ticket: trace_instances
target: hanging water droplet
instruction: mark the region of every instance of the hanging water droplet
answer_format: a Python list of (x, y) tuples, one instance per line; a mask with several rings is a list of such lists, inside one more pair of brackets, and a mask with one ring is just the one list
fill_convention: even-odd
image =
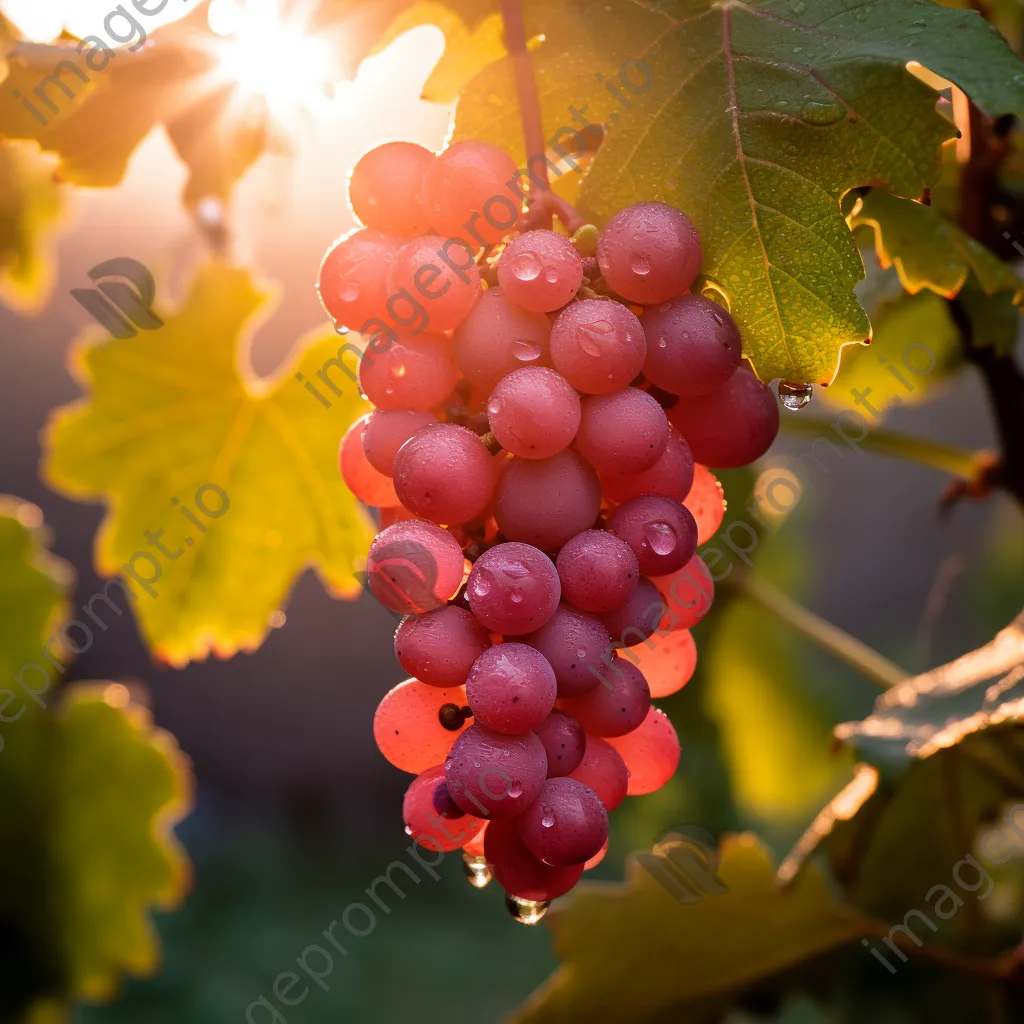
[(512, 262), (512, 271), (515, 277), (521, 281), (530, 281), (536, 279), (540, 274), (543, 268), (540, 259), (533, 252), (525, 252), (516, 256)]
[(517, 922), (526, 925), (535, 925), (543, 918), (550, 905), (550, 901), (533, 901), (506, 894), (505, 903), (509, 912)]
[(540, 346), (526, 339), (517, 339), (513, 342), (512, 349), (512, 353), (515, 359), (521, 362), (531, 362), (535, 361), (541, 357), (542, 353)]
[(644, 256), (637, 254), (632, 257), (631, 266), (632, 271), (639, 276), (645, 276), (650, 272), (651, 266), (650, 261)]
[(784, 407), (792, 411), (797, 411), (805, 407), (811, 400), (813, 393), (813, 386), (809, 384), (795, 384), (785, 381), (779, 383), (779, 398)]
[(645, 531), (645, 541), (655, 553), (665, 556), (671, 554), (676, 548), (678, 541), (675, 530), (668, 522), (657, 521), (649, 524)]
[(490, 418), (496, 417), (500, 413), (501, 405), (500, 401), (496, 399), (492, 399), (487, 406), (487, 413)]
[(466, 878), (473, 887), (482, 889), (493, 879), (485, 857), (473, 855), (463, 852), (463, 870)]
[(339, 335), (345, 335), (349, 333), (349, 329), (346, 325), (335, 324), (335, 332)]
[(410, 836), (414, 835), (413, 834), (413, 831), (411, 827), (411, 826), (406, 825), (405, 828), (405, 833)]

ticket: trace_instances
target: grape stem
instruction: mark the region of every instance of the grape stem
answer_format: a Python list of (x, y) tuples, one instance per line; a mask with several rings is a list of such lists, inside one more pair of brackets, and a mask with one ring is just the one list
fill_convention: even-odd
[(891, 687), (908, 679), (908, 673), (866, 644), (797, 603), (772, 585), (747, 573), (733, 578), (728, 585), (737, 595), (747, 598), (773, 614), (797, 632), (883, 688)]
[[(530, 56), (527, 45), (521, 0), (502, 0), (502, 12), (506, 45), (511, 55), (527, 152), (527, 169), (533, 171), (530, 166), (531, 158), (538, 155), (543, 156), (546, 152), (540, 105)], [(533, 161), (541, 165), (536, 174), (544, 191), (550, 189), (546, 160)]]

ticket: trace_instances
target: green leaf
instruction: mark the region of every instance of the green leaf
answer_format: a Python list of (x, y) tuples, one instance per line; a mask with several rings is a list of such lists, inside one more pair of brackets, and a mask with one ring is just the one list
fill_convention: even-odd
[(339, 393), (328, 409), (296, 379), (297, 371), (310, 381), (339, 351), (339, 338), (326, 328), (301, 343), (296, 354), (272, 381), (256, 380), (248, 366), (239, 367), (249, 348), (238, 340), (266, 300), (245, 271), (211, 264), (199, 271), (185, 304), (158, 329), (132, 338), (82, 341), (73, 348), (70, 364), (87, 397), (54, 413), (46, 433), (43, 471), (47, 480), (62, 493), (81, 500), (105, 500), (109, 508), (96, 542), (96, 564), (101, 576), (121, 575), (136, 590), (132, 605), (154, 656), (179, 665), (212, 652), (222, 656), (257, 647), (269, 631), (271, 615), (281, 606), (300, 571), (312, 565), (335, 595), (354, 596), (359, 589), (355, 574), (372, 535), (370, 520), (342, 482), (337, 465), (338, 441), (351, 421), (364, 410), (355, 384), (334, 366), (326, 369)]
[(958, 296), (958, 301), (970, 324), (970, 340), (973, 345), (994, 348), (1000, 355), (1010, 355), (1013, 351), (1020, 333), (1021, 323), (1021, 309), (1015, 304), (1013, 295), (1008, 291), (1001, 291), (989, 296), (971, 277), (966, 281)]
[[(834, 900), (823, 875), (814, 868), (785, 891), (775, 884), (770, 853), (754, 835), (745, 834), (724, 837), (715, 874), (727, 891), (719, 893), (717, 887), (697, 902), (680, 902), (632, 856), (627, 863), (627, 882), (623, 885), (582, 883), (548, 914), (561, 967), (510, 1020), (516, 1024), (611, 1024), (673, 1020), (719, 1020), (718, 1012), (745, 988), (873, 932), (871, 924)], [(683, 843), (668, 843), (665, 852)]]
[[(687, 212), (702, 234), (705, 274), (728, 302), (744, 333), (746, 349), (760, 377), (829, 383), (835, 375), (841, 346), (868, 338), (870, 324), (852, 292), (864, 269), (838, 205), (849, 188), (880, 184), (901, 195), (917, 197), (936, 180), (940, 145), (954, 130), (935, 110), (936, 93), (905, 70), (911, 59), (954, 81), (990, 112), (1024, 111), (1024, 65), (976, 12), (947, 10), (925, 0), (850, 5), (842, 0), (775, 0), (753, 4), (704, 0), (545, 4), (526, 2), (527, 34), (546, 36), (534, 55), (547, 138), (573, 123), (573, 109), (610, 126), (580, 190), (581, 213), (600, 224), (624, 206), (642, 200), (664, 200)], [(455, 138), (479, 137), (503, 145), (522, 159), (523, 149), (511, 65), (507, 59), (489, 68), (464, 90), (457, 111)], [(641, 59), (650, 71), (650, 85), (634, 93), (619, 78), (619, 71), (637, 87), (646, 84)], [(562, 145), (571, 155), (576, 144), (565, 130)], [(610, 83), (625, 98), (628, 108), (605, 87)]]
[(904, 288), (913, 295), (927, 288), (946, 298), (957, 296), (970, 274), (986, 295), (992, 296), (1003, 291), (1008, 291), (1017, 305), (1024, 304), (1024, 286), (1010, 266), (931, 207), (895, 197), (877, 189), (873, 189), (855, 205), (847, 219), (852, 228), (867, 226), (873, 229), (877, 256), (882, 267), (895, 266)]

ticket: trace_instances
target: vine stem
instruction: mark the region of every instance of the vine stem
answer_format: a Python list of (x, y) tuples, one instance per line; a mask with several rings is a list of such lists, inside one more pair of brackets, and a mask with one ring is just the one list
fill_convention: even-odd
[(768, 583), (748, 573), (736, 578), (732, 585), (738, 594), (749, 599), (774, 615), (797, 632), (840, 660), (854, 668), (883, 688), (895, 686), (908, 678), (908, 673), (869, 646), (805, 608)]
[(530, 55), (528, 51), (521, 0), (502, 0), (502, 12), (506, 44), (512, 59), (524, 136), (527, 152), (527, 168), (531, 175), (536, 174), (545, 192), (550, 188), (546, 160), (532, 161), (541, 165), (537, 172), (530, 166), (532, 158), (537, 155), (543, 156), (546, 152), (540, 103)]
[[(979, 482), (992, 465), (996, 455), (987, 451), (972, 451), (929, 439), (916, 437), (885, 429), (871, 431), (863, 440), (857, 440), (858, 447), (881, 454), (913, 461), (973, 484)], [(784, 433), (818, 438), (828, 436), (829, 424), (821, 419), (787, 416), (782, 419), (781, 429)]]

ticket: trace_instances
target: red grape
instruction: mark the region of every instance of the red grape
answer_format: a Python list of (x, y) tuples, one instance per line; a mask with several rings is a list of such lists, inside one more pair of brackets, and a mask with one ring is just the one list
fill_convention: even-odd
[[(677, 500), (660, 495), (641, 495), (618, 506), (608, 519), (608, 529), (629, 544), (636, 555), (641, 572), (645, 575), (667, 575), (683, 567), (695, 552), (697, 535), (696, 524), (689, 510)], [(401, 499), (401, 488), (396, 488)]]
[(455, 595), (465, 576), (465, 559), (461, 549), (452, 535), (432, 524), (418, 520), (408, 520), (391, 525), (375, 538), (368, 553), (366, 569), (368, 585), (376, 598), (389, 609), (404, 614), (425, 612), (443, 605)]
[(491, 647), (480, 655), (470, 670), (466, 683), (468, 702), (477, 724), (500, 733), (514, 735), (533, 730), (546, 719), (554, 707), (557, 690), (555, 675), (549, 663), (537, 650), (523, 643), (505, 642)]
[(536, 312), (550, 312), (561, 308), (573, 298), (581, 285), (583, 277), (583, 262), (570, 240), (564, 236), (548, 230), (535, 230), (524, 233), (510, 243), (498, 260), (497, 273), (499, 284), (510, 301), (522, 308)]
[(400, 505), (391, 477), (385, 475), (371, 465), (364, 452), (363, 435), (369, 415), (356, 419), (344, 436), (339, 451), (339, 467), (345, 484), (357, 499), (370, 506), (384, 508)]
[(578, 696), (597, 685), (602, 667), (612, 654), (607, 630), (602, 621), (565, 603), (561, 602), (548, 622), (538, 630), (523, 637), (523, 642), (537, 649), (550, 663), (555, 673), (560, 697)]
[(448, 852), (462, 847), (482, 830), (485, 823), (484, 819), (468, 815), (452, 801), (445, 786), (443, 766), (434, 766), (421, 773), (409, 786), (403, 800), (403, 815), (407, 833), (422, 845), (437, 852)]
[(413, 676), (425, 683), (436, 686), (449, 687), (464, 684), (473, 662), (491, 646), (490, 634), (468, 610), (454, 605), (447, 605), (420, 615), (407, 618), (398, 626), (395, 636), (395, 653), (400, 665)]
[(617, 750), (629, 770), (628, 795), (642, 795), (654, 792), (662, 787), (674, 774), (678, 766), (680, 757), (680, 743), (673, 725), (663, 713), (652, 706), (642, 724), (627, 735), (609, 739), (609, 743)]
[(394, 409), (379, 409), (370, 414), (362, 438), (364, 451), (370, 464), (387, 476), (392, 476), (395, 456), (400, 447), (421, 428), (437, 422), (436, 417), (426, 410)]
[(500, 634), (517, 636), (533, 632), (543, 626), (555, 612), (560, 599), (560, 586), (555, 566), (544, 553), (528, 544), (509, 542), (496, 545), (485, 552), (475, 562), (467, 584), (467, 595), (473, 614), (489, 629)]
[(545, 864), (533, 855), (522, 840), (515, 821), (492, 821), (486, 830), (484, 846), (486, 858), (496, 880), (508, 894), (526, 900), (544, 902), (552, 900), (572, 889), (582, 875), (583, 864), (567, 867), (553, 867)]
[(621, 656), (615, 655), (605, 669), (599, 684), (581, 696), (564, 700), (563, 708), (576, 719), (588, 733), (604, 737), (621, 736), (637, 728), (647, 714), (651, 700), (648, 684), (640, 670)]
[(520, 835), (530, 852), (545, 863), (557, 867), (568, 867), (584, 863), (597, 854), (608, 838), (608, 814), (596, 793), (585, 784), (570, 778), (560, 777), (547, 779), (539, 796), (516, 820)]
[(578, 766), (584, 755), (586, 744), (586, 735), (582, 727), (570, 714), (555, 708), (534, 730), (544, 746), (548, 763), (548, 778), (567, 776)]
[(353, 169), (349, 185), (350, 203), (355, 214), (363, 223), (382, 232), (408, 237), (426, 234), (430, 227), (424, 195), (424, 179), (435, 158), (434, 154), (418, 144), (402, 141), (393, 141), (379, 145), (362, 156)]
[(624, 388), (637, 376), (643, 365), (646, 349), (644, 332), (639, 320), (624, 306), (609, 299), (583, 299), (572, 303), (561, 312), (553, 325), (550, 338), (550, 351), (554, 367), (578, 390), (593, 394), (604, 394)]
[(637, 558), (627, 543), (609, 532), (598, 530), (588, 530), (576, 536), (563, 547), (556, 558), (556, 564), (565, 600), (585, 611), (600, 613), (610, 611), (622, 605), (635, 591), (640, 575)]
[(659, 623), (669, 607), (656, 585), (645, 577), (641, 576), (634, 592), (622, 606), (607, 613), (603, 613), (600, 617), (613, 644), (622, 647), (632, 647), (642, 642), (659, 629)]
[(397, 251), (388, 274), (388, 288), (393, 298), (406, 301), (412, 311), (409, 316), (418, 316), (414, 303), (421, 307), (418, 326), (437, 333), (454, 329), (465, 319), (481, 295), (482, 289), (479, 273), (466, 250), (456, 245), (461, 257), (454, 268), (444, 255), (452, 248), (443, 237), (427, 235), (408, 242)]
[[(690, 492), (694, 477), (694, 463), (688, 444), (679, 431), (670, 427), (668, 441), (664, 452), (653, 466), (641, 473), (627, 475), (611, 474), (601, 475), (605, 492), (612, 500), (621, 503), (643, 494), (659, 494), (682, 502)], [(698, 543), (702, 543), (699, 528), (698, 522)]]
[(606, 740), (594, 735), (587, 734), (586, 747), (583, 758), (578, 767), (568, 776), (590, 787), (598, 796), (607, 811), (610, 812), (618, 806), (627, 794), (629, 773), (620, 755)]
[(588, 396), (583, 402), (576, 444), (579, 451), (595, 469), (604, 474), (636, 474), (652, 468), (666, 451), (670, 428), (665, 412), (655, 399), (638, 388), (629, 387), (607, 394)]
[(560, 374), (547, 367), (526, 367), (513, 371), (496, 385), (487, 403), (489, 426), (503, 449), (523, 458), (540, 459), (551, 457), (566, 448), (572, 441), (580, 424), (581, 406), (579, 396)]
[[(694, 555), (684, 567), (673, 574), (651, 580), (666, 602), (667, 630), (688, 629), (697, 624), (710, 609), (714, 595), (714, 584), (709, 571), (699, 555)], [(663, 622), (661, 629), (665, 631), (666, 627)]]
[(726, 508), (723, 489), (716, 477), (704, 466), (695, 464), (692, 486), (684, 501), (694, 518), (697, 525), (697, 546), (705, 544), (715, 534), (722, 522)]
[(466, 728), (466, 722), (453, 731), (441, 725), (439, 714), (444, 705), (453, 704), (461, 708), (466, 704), (465, 687), (443, 688), (429, 686), (415, 679), (409, 679), (397, 685), (384, 696), (375, 713), (373, 727), (376, 744), (383, 756), (397, 768), (417, 775), (440, 762), (444, 761), (460, 732)]
[(319, 271), (317, 289), (321, 303), (336, 324), (359, 330), (370, 320), (384, 315), (389, 294), (386, 277), (402, 241), (369, 229), (360, 229), (339, 238), (324, 256)]
[(458, 371), (453, 360), (448, 340), (438, 335), (415, 335), (405, 328), (394, 329), (394, 340), (382, 340), (380, 333), (368, 345), (359, 363), (358, 376), (360, 389), (378, 408), (391, 410), (406, 409), (429, 409), (442, 403), (450, 394), (458, 381)]
[(493, 819), (510, 818), (519, 814), (539, 795), (547, 775), (547, 762), (543, 745), (534, 732), (528, 732), (517, 736), (503, 735), (475, 723), (457, 738), (445, 762), (445, 780), (451, 797), (463, 810)]

